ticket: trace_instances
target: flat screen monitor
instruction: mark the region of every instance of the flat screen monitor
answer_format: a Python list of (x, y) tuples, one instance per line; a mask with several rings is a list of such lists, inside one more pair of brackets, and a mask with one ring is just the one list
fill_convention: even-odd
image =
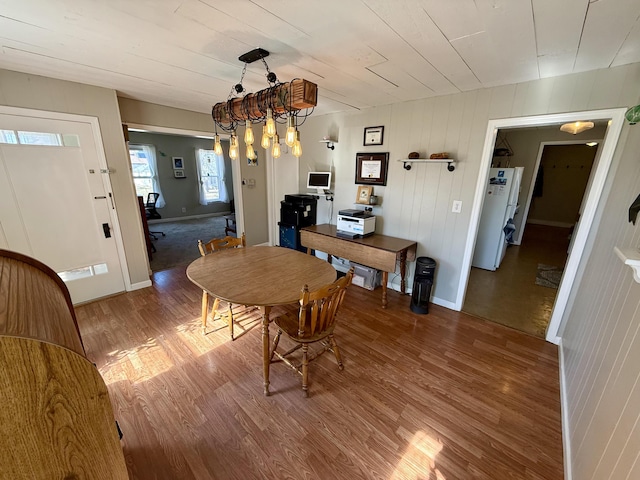
[(331, 172), (309, 172), (307, 179), (307, 188), (312, 189), (317, 189), (318, 191), (329, 190), (331, 185)]

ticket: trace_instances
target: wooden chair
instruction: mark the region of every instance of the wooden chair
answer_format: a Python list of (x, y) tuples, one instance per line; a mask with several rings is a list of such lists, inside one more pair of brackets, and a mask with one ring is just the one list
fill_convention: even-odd
[[(274, 339), (271, 355), (271, 362), (275, 356), (302, 375), (302, 388), (304, 396), (308, 397), (308, 363), (328, 350), (334, 353), (339, 369), (344, 369), (339, 349), (333, 335), (337, 317), (337, 313), (345, 295), (347, 286), (351, 283), (353, 272), (353, 267), (346, 275), (333, 283), (310, 293), (306, 284), (302, 289), (299, 304), (297, 311), (284, 314), (275, 318), (274, 321), (278, 327), (278, 331)], [(277, 348), (282, 332), (297, 344), (285, 353), (278, 353)], [(301, 364), (296, 364), (287, 358), (291, 354), (301, 348), (302, 350)], [(308, 349), (310, 343), (321, 342), (323, 346), (321, 350), (309, 355)]]
[[(198, 246), (202, 256), (214, 253), (221, 250), (232, 248), (240, 248), (246, 246), (246, 238), (244, 232), (239, 238), (228, 236), (221, 238), (215, 238), (205, 243), (201, 240), (198, 240)], [(228, 303), (228, 310), (226, 315), (232, 341), (235, 340), (234, 331), (234, 320), (233, 305)], [(208, 314), (204, 313), (209, 311), (208, 302), (208, 293), (203, 291), (202, 307), (203, 311), (203, 334), (206, 334), (206, 326)], [(214, 320), (219, 307), (220, 300), (215, 297), (210, 312), (211, 318)]]

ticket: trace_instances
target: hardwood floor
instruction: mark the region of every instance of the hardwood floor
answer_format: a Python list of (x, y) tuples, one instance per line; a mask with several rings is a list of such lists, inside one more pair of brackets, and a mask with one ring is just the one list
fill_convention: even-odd
[(473, 267), (471, 270), (463, 308), (464, 312), (511, 327), (524, 332), (544, 338), (550, 319), (558, 289), (535, 284), (538, 264), (544, 264), (563, 268), (566, 263), (570, 229), (532, 224), (527, 224), (521, 245), (508, 247), (503, 261), (497, 271), (489, 271)]
[(154, 286), (78, 307), (77, 314), (88, 357), (96, 363), (107, 384), (123, 436), (122, 443), (131, 479), (412, 479), (447, 480), (474, 479), (563, 479), (557, 347), (540, 339), (471, 316), (431, 305), (429, 315), (415, 315), (408, 308), (410, 298), (390, 290), (388, 310), (380, 309), (380, 289), (372, 292), (353, 286), (348, 290), (335, 333), (346, 368), (340, 373), (331, 354), (320, 356), (310, 367), (310, 398), (303, 398), (300, 377), (284, 364), (271, 365), (271, 397), (263, 397), (260, 326), (231, 343), (225, 323), (217, 321), (210, 326), (214, 331), (203, 337), (200, 327), (200, 290), (189, 282), (182, 267), (153, 274)]

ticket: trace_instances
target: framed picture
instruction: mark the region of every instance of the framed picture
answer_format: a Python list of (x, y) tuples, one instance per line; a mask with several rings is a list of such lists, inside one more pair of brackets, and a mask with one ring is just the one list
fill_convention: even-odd
[(355, 183), (360, 184), (376, 185), (385, 186), (387, 181), (388, 161), (389, 155), (388, 151), (383, 153), (356, 153), (356, 160)]
[(360, 204), (364, 204), (368, 205), (371, 196), (373, 191), (373, 187), (369, 186), (358, 186), (357, 196), (356, 201), (356, 203)]
[(375, 127), (368, 127), (364, 128), (364, 139), (363, 144), (364, 146), (375, 145), (383, 145), (383, 140), (384, 126), (377, 126)]
[(178, 169), (182, 169), (184, 168), (183, 161), (183, 157), (172, 157), (173, 167), (174, 170)]
[(174, 169), (174, 177), (177, 178), (186, 178), (185, 175), (185, 173), (183, 169)]

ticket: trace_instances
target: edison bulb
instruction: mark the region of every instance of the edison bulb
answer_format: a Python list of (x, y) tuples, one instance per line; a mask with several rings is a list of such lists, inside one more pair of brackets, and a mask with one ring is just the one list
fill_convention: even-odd
[(296, 139), (293, 145), (292, 149), (292, 153), (295, 157), (299, 158), (302, 154), (302, 149), (300, 141), (300, 133), (298, 130), (296, 133)]
[(273, 117), (272, 109), (271, 108), (267, 108), (266, 121), (266, 134), (271, 138), (273, 138), (276, 133), (276, 126), (275, 121)]
[(250, 120), (246, 120), (246, 127), (244, 139), (246, 145), (252, 145), (254, 142), (254, 132), (253, 134), (252, 126)]
[(293, 147), (294, 144), (296, 140), (296, 130), (295, 126), (294, 121), (295, 120), (293, 116), (289, 116), (291, 117), (288, 117), (286, 134), (285, 138), (285, 142), (289, 147)]
[(222, 155), (223, 153), (222, 147), (220, 142), (220, 138), (218, 134), (215, 134), (214, 141), (214, 153), (217, 155)]
[(246, 156), (248, 159), (252, 159), (256, 156), (255, 151), (252, 145), (250, 144), (249, 143), (246, 147)]
[(279, 158), (281, 155), (281, 150), (279, 142), (279, 138), (277, 134), (277, 132), (274, 136), (273, 141), (273, 148), (272, 152), (273, 158)]
[(261, 140), (261, 144), (262, 148), (267, 149), (270, 147), (270, 138), (267, 133), (267, 125), (263, 126), (263, 132)]

